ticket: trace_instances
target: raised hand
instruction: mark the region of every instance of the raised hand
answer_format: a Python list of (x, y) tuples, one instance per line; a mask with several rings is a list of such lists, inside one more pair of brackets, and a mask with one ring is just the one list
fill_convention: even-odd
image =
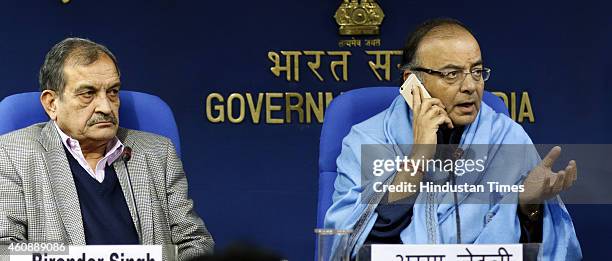
[(571, 160), (565, 168), (555, 173), (552, 170), (552, 166), (561, 153), (561, 147), (555, 146), (534, 169), (532, 169), (524, 182), (524, 192), (519, 193), (519, 202), (523, 211), (528, 211), (529, 205), (535, 205), (540, 204), (544, 201), (557, 195), (562, 191), (571, 187), (577, 178), (577, 166), (575, 161)]

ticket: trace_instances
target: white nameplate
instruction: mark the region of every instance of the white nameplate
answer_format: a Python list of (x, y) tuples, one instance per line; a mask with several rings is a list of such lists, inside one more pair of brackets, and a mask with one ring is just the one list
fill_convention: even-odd
[(449, 244), (427, 245), (404, 245), (400, 244), (388, 245), (377, 244), (371, 246), (371, 261), (465, 261), (523, 261), (523, 250), (522, 245), (518, 244)]
[(10, 260), (25, 261), (73, 261), (133, 261), (162, 261), (162, 245), (90, 245), (88, 246), (67, 246), (67, 252), (61, 253), (38, 252), (34, 251), (27, 254), (20, 254), (14, 253), (10, 255)]

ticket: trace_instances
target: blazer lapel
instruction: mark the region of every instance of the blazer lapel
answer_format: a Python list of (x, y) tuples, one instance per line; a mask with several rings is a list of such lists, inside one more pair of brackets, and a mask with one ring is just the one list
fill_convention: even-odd
[(83, 224), (79, 202), (75, 184), (65, 151), (59, 135), (53, 122), (49, 121), (45, 126), (41, 133), (40, 142), (44, 148), (45, 161), (50, 178), (52, 191), (54, 196), (55, 202), (68, 238), (68, 243), (76, 245), (86, 245)]
[[(149, 186), (146, 159), (145, 155), (136, 151), (132, 156), (130, 160), (126, 163), (121, 159), (116, 160), (113, 164), (115, 170), (127, 203), (133, 222), (138, 233), (141, 244), (154, 244), (154, 234), (152, 205)], [(117, 136), (124, 146), (134, 148), (134, 141), (130, 139), (127, 134), (128, 130), (119, 127)]]

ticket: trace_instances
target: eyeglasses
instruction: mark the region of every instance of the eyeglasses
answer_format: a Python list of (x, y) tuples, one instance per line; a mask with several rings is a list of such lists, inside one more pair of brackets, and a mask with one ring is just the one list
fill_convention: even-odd
[(487, 68), (481, 68), (473, 69), (467, 72), (460, 70), (442, 71), (438, 71), (431, 69), (418, 67), (416, 68), (411, 68), (412, 71), (417, 71), (424, 72), (428, 74), (433, 74), (437, 75), (443, 79), (448, 83), (453, 84), (460, 82), (462, 82), (467, 74), (471, 74), (472, 78), (476, 81), (486, 81), (490, 78), (491, 69)]

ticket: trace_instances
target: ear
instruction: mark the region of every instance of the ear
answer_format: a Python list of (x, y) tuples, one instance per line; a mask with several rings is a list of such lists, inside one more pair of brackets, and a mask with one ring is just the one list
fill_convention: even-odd
[(408, 69), (407, 69), (403, 71), (403, 81), (407, 81), (406, 80), (410, 75), (412, 72)]
[(56, 92), (51, 90), (45, 90), (41, 93), (40, 100), (42, 105), (46, 112), (50, 118), (50, 119), (55, 121), (57, 119), (57, 115), (56, 113), (57, 109), (57, 105), (56, 104), (59, 98)]

